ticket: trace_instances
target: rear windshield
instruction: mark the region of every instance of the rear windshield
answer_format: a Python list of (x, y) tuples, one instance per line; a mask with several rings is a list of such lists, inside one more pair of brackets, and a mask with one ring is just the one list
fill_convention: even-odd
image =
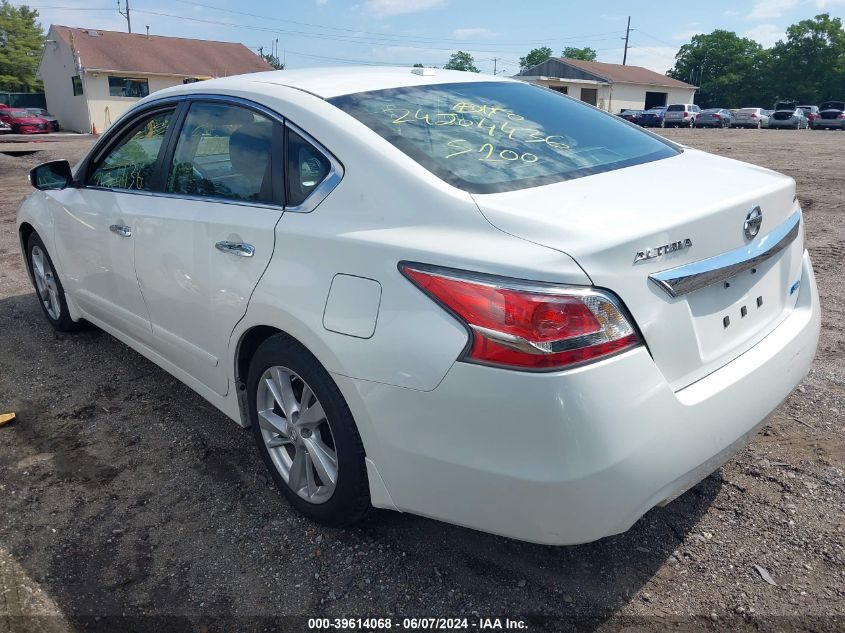
[(686, 110), (686, 106), (684, 105), (670, 105), (667, 109), (667, 111), (671, 111), (673, 112)]
[(526, 83), (479, 82), (410, 87), (359, 93), (332, 98), (328, 101), (363, 123), (445, 181), (471, 193), (492, 193), (534, 187), (670, 157), (680, 153), (674, 146), (636, 128), (617, 117), (606, 114), (557, 92)]
[(819, 108), (821, 110), (845, 110), (845, 102), (839, 101), (832, 101), (828, 102), (823, 102)]

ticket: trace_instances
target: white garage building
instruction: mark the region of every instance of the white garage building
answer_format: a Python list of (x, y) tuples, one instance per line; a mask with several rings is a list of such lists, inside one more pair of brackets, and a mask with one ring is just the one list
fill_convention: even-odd
[(562, 58), (552, 58), (519, 73), (515, 78), (543, 85), (596, 106), (607, 111), (616, 113), (623, 109), (645, 109), (677, 103), (692, 103), (697, 87), (642, 67)]
[(38, 77), (44, 82), (47, 110), (59, 119), (60, 128), (81, 132), (102, 132), (135, 102), (148, 94), (167, 87), (197, 80), (273, 69), (270, 65), (242, 44), (68, 27), (53, 25), (49, 29), (38, 70)]

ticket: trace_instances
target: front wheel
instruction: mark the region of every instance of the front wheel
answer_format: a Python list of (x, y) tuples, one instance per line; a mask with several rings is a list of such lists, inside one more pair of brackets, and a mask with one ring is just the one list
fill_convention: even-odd
[(71, 319), (62, 284), (56, 272), (52, 261), (43, 242), (37, 233), (32, 232), (27, 242), (27, 261), (35, 286), (41, 307), (47, 320), (56, 331), (67, 332), (79, 329), (82, 325)]
[(255, 353), (250, 366), (247, 384), (250, 420), (259, 451), (277, 486), (293, 506), (301, 513), (312, 520), (331, 527), (343, 527), (357, 522), (363, 518), (371, 507), (363, 444), (348, 406), (334, 381), (325, 369), (305, 347), (287, 335), (279, 334), (268, 338)]

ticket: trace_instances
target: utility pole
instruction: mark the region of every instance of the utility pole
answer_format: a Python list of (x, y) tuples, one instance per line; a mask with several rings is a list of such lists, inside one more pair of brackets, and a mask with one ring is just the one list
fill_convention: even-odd
[(625, 45), (623, 57), (623, 65), (626, 65), (628, 48), (629, 48), (629, 37), (631, 29), (630, 26), (631, 20), (631, 16), (628, 17), (625, 40)]
[(125, 0), (125, 12), (121, 10), (120, 0), (116, 3), (118, 4), (118, 12), (126, 18), (128, 31), (130, 33), (132, 33), (131, 26), (130, 11), (130, 7), (129, 0)]
[(498, 75), (497, 74), (497, 62), (498, 58), (496, 57), (493, 58), (494, 64), (494, 76)]

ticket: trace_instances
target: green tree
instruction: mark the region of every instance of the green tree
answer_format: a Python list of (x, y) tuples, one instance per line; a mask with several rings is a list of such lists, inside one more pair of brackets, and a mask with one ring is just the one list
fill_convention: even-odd
[(6, 0), (0, 1), (0, 90), (15, 92), (38, 91), (42, 89), (41, 82), (36, 79), (36, 73), (44, 40), (44, 36), (41, 26), (37, 21), (38, 12), (26, 6), (13, 6)]
[(424, 66), (424, 65), (420, 63), (416, 63), (412, 66), (415, 68), (423, 68)]
[(520, 72), (537, 65), (549, 59), (553, 56), (553, 52), (551, 48), (545, 46), (533, 49), (525, 56), (519, 59)]
[(450, 56), (448, 63), (444, 65), (444, 69), (464, 71), (478, 73), (481, 71), (474, 65), (474, 58), (470, 53), (459, 51)]
[(589, 61), (595, 61), (597, 58), (597, 52), (590, 47), (576, 48), (578, 47), (565, 47), (561, 55), (566, 58)]
[(700, 86), (696, 101), (702, 107), (735, 107), (762, 106), (758, 101), (764, 88), (764, 72), (768, 65), (770, 57), (760, 44), (748, 38), (739, 37), (735, 32), (716, 30), (709, 34), (693, 35), (691, 42), (682, 46), (676, 56), (675, 66), (669, 71), (668, 76)]
[(831, 18), (827, 12), (788, 27), (786, 41), (779, 41), (771, 50), (771, 61), (767, 75), (767, 98), (772, 101), (779, 99), (793, 99), (806, 103), (815, 103), (834, 98), (841, 99), (845, 91), (845, 32), (841, 18)]
[(285, 64), (281, 62), (277, 56), (270, 53), (265, 53), (260, 56), (276, 70), (281, 70), (285, 69)]

